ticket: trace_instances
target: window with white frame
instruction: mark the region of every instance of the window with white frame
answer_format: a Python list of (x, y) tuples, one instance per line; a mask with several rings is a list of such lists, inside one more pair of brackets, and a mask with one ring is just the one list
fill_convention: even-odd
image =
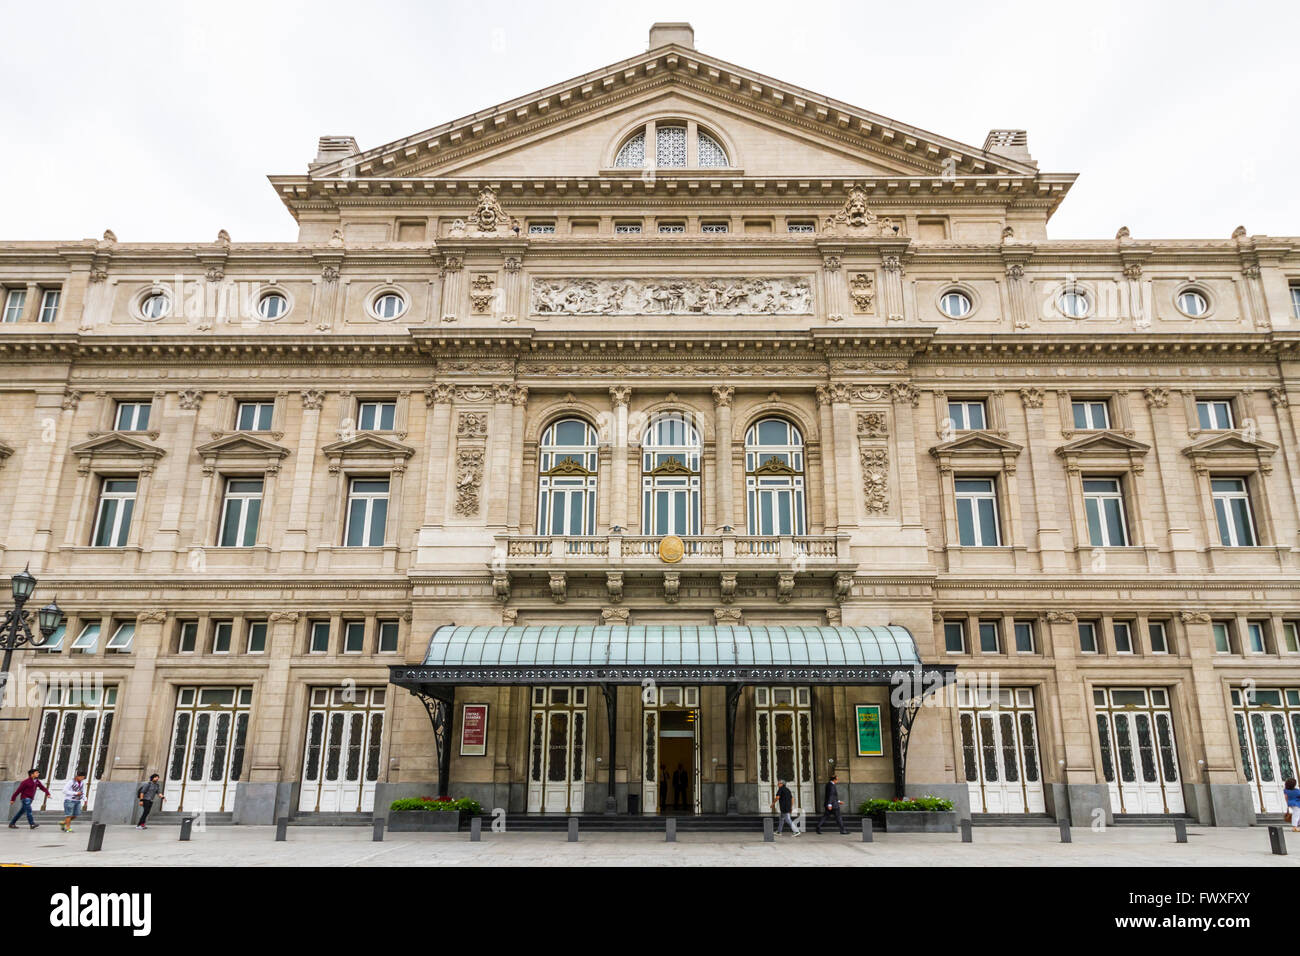
[(122, 653), (129, 652), (133, 643), (136, 627), (135, 622), (123, 622), (117, 626), (106, 645), (106, 650)]
[(1300, 318), (1300, 284), (1291, 284), (1290, 291), (1293, 315)]
[(1285, 653), (1293, 654), (1300, 653), (1300, 623), (1293, 621), (1287, 621), (1283, 623), (1283, 649)]
[(226, 482), (218, 547), (250, 547), (256, 544), (263, 491), (263, 478), (229, 478)]
[(1035, 623), (1031, 620), (1018, 620), (1013, 623), (1016, 649), (1017, 653), (1034, 653), (1036, 649), (1035, 630)]
[(1080, 430), (1101, 430), (1110, 428), (1110, 419), (1108, 401), (1101, 399), (1084, 399), (1071, 402), (1074, 428)]
[(973, 306), (971, 299), (966, 293), (956, 290), (950, 290), (942, 295), (939, 300), (940, 310), (947, 316), (951, 318), (963, 318), (971, 313)]
[(377, 478), (353, 478), (350, 483), (349, 490), (347, 520), (344, 542), (347, 547), (380, 547), (384, 545), (389, 495), (389, 480)]
[(1001, 653), (1000, 626), (998, 621), (990, 620), (980, 620), (979, 625), (979, 633), (980, 649), (982, 653)]
[(1151, 654), (1165, 654), (1169, 653), (1168, 635), (1165, 623), (1160, 621), (1149, 621), (1148, 626), (1148, 641)]
[(698, 429), (681, 413), (669, 413), (656, 416), (642, 434), (642, 535), (695, 535), (700, 533), (700, 480), (701, 444)]
[[(662, 168), (685, 168), (688, 163), (688, 127), (681, 123), (665, 122), (656, 124), (655, 135), (655, 165)], [(716, 137), (700, 129), (696, 135), (697, 162), (700, 168), (722, 168), (730, 165), (726, 151)], [(647, 166), (646, 130), (642, 128), (630, 136), (618, 151), (614, 163), (616, 168), (643, 168)]]
[(949, 400), (948, 405), (948, 415), (955, 430), (982, 430), (987, 428), (986, 403), (982, 400)]
[(190, 620), (179, 622), (178, 645), (178, 653), (185, 654), (195, 653), (197, 649), (197, 642), (199, 630), (199, 621)]
[(1112, 625), (1112, 631), (1115, 653), (1120, 654), (1132, 654), (1134, 650), (1133, 645), (1132, 626), (1130, 622), (1114, 621)]
[(528, 226), (528, 233), (531, 235), (553, 235), (556, 231), (556, 227), (554, 223), (530, 223)]
[(554, 422), (544, 430), (539, 448), (538, 535), (578, 536), (595, 534), (596, 525), (598, 451), (596, 430), (586, 421), (578, 418), (566, 418)]
[(702, 234), (725, 234), (729, 232), (729, 223), (725, 222), (706, 222), (701, 225)]
[(42, 294), (38, 320), (43, 323), (50, 323), (56, 321), (61, 298), (61, 289), (45, 289)]
[(663, 234), (685, 234), (685, 225), (682, 223), (669, 223), (665, 222), (658, 224), (657, 229), (658, 233)]
[(93, 654), (96, 650), (101, 630), (101, 621), (86, 623), (71, 646), (72, 652)]
[(745, 457), (748, 533), (752, 535), (801, 535), (805, 533), (804, 446), (801, 432), (794, 424), (782, 418), (765, 418), (750, 425), (745, 438)]
[(640, 234), (642, 231), (642, 224), (638, 222), (623, 222), (616, 223), (614, 228), (615, 234)]
[(26, 289), (13, 288), (6, 291), (3, 314), (3, 322), (8, 323), (17, 322), (21, 319), (26, 303)]
[(1085, 477), (1082, 481), (1085, 511), (1087, 520), (1090, 544), (1094, 547), (1121, 547), (1129, 545), (1126, 522), (1124, 498), (1120, 480), (1115, 478)]
[(372, 305), (372, 310), (375, 317), (381, 320), (390, 320), (400, 317), (407, 309), (406, 299), (401, 294), (394, 292), (387, 292), (376, 297)]
[(1231, 400), (1227, 399), (1197, 399), (1196, 408), (1199, 428), (1206, 430), (1230, 430), (1235, 427)]
[(377, 622), (378, 638), (378, 653), (396, 653), (398, 649), (399, 622), (395, 620), (381, 620)]
[(815, 232), (815, 225), (811, 222), (789, 222), (787, 225), (787, 232), (791, 234), (811, 234)]
[(1209, 311), (1209, 301), (1205, 294), (1195, 289), (1186, 289), (1178, 294), (1176, 298), (1176, 304), (1179, 310), (1189, 317), (1201, 317)]
[(309, 633), (309, 652), (315, 654), (325, 654), (329, 652), (330, 642), (330, 621), (319, 620), (311, 622)]
[(950, 653), (965, 653), (965, 626), (963, 621), (945, 621), (943, 626), (944, 632), (945, 650)]
[(364, 639), (365, 625), (363, 621), (349, 621), (344, 623), (344, 633), (343, 652), (349, 654), (361, 654), (364, 649)]
[(964, 547), (988, 547), (1000, 545), (998, 510), (995, 479), (990, 478), (956, 478), (954, 482), (959, 544)]
[(1098, 654), (1097, 633), (1097, 624), (1092, 621), (1079, 621), (1077, 626), (1078, 630), (1080, 652), (1087, 654)]
[(1247, 482), (1242, 478), (1213, 478), (1210, 483), (1221, 546), (1230, 547), (1249, 547), (1258, 545), (1258, 540)]
[(96, 520), (91, 542), (94, 547), (124, 547), (128, 539), (131, 521), (137, 494), (138, 480), (134, 478), (103, 478), (96, 513)]
[(685, 167), (687, 163), (687, 128), (683, 125), (668, 125), (664, 124), (656, 127), (656, 158), (658, 167)]
[(54, 653), (61, 652), (67, 629), (67, 624), (65, 619), (45, 641), (45, 642), (37, 647), (38, 651)]
[(236, 410), (236, 430), (243, 431), (271, 431), (274, 409), (274, 402), (244, 401), (238, 403)]
[(1060, 293), (1057, 300), (1058, 309), (1066, 316), (1072, 318), (1082, 318), (1087, 317), (1091, 310), (1091, 302), (1087, 293), (1081, 289), (1070, 288)]
[(216, 621), (213, 626), (212, 654), (227, 654), (231, 653), (234, 621)]
[(1246, 622), (1246, 653), (1260, 654), (1265, 653), (1267, 644), (1266, 625), (1263, 621), (1254, 620)]
[(118, 401), (116, 408), (114, 430), (123, 431), (147, 431), (149, 422), (151, 410), (151, 402), (145, 401)]
[(391, 431), (395, 428), (396, 403), (383, 401), (361, 401), (358, 406), (357, 428), (361, 431)]
[(268, 625), (267, 621), (252, 621), (247, 624), (247, 654), (261, 654), (266, 652)]
[(1230, 621), (1216, 621), (1211, 623), (1214, 643), (1215, 653), (1227, 654), (1232, 652), (1232, 625)]

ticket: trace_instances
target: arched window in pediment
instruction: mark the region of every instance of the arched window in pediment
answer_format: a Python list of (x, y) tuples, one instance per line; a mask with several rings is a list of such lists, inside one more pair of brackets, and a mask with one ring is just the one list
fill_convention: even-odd
[[(693, 122), (667, 120), (654, 123), (654, 168), (688, 168), (690, 164), (690, 140), (693, 133), (695, 138), (696, 168), (724, 168), (731, 165), (727, 152), (720, 139), (700, 128)], [(644, 168), (648, 167), (647, 138), (650, 124), (629, 135), (616, 154), (614, 165), (620, 168)]]

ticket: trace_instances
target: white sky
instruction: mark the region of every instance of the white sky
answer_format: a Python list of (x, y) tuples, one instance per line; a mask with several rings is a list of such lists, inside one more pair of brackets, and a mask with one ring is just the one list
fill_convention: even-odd
[(1239, 223), (1253, 233), (1300, 236), (1300, 192), (1293, 177), (1300, 149), (1300, 83), (1295, 52), (1300, 3), (1284, 0), (1141, 2), (889, 2), (667, 2), (426, 2), (226, 0), (219, 4), (132, 2), (0, 2), (5, 52), (0, 61), (0, 240), (79, 239), (113, 229), (121, 241), (210, 241), (224, 227), (236, 241), (293, 240), (297, 227), (264, 177), (304, 171), (320, 134), (352, 134), (364, 150), (643, 52), (651, 22), (689, 20), (701, 51), (978, 148), (991, 127), (1027, 128), (1031, 152), (1043, 170), (1082, 174), (1048, 228), (1054, 238), (1110, 238), (1125, 224), (1136, 238), (1226, 238)]

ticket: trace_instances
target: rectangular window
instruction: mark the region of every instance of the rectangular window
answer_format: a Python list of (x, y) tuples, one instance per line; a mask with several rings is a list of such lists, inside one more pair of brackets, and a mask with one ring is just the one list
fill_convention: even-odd
[(982, 430), (987, 428), (986, 408), (983, 400), (948, 401), (948, 415), (952, 422), (952, 427), (957, 430)]
[(1290, 288), (1293, 316), (1300, 317), (1300, 284), (1293, 284)]
[(183, 654), (194, 653), (197, 645), (198, 621), (181, 621), (178, 643), (178, 652)]
[(1231, 623), (1224, 621), (1212, 623), (1215, 651), (1217, 653), (1231, 653)]
[(702, 234), (725, 234), (729, 232), (729, 223), (725, 222), (706, 222), (701, 225)]
[(553, 235), (556, 231), (556, 227), (554, 223), (530, 223), (528, 227), (528, 231), (530, 235)]
[(1247, 648), (1249, 653), (1261, 654), (1266, 652), (1266, 641), (1265, 624), (1261, 621), (1247, 621)]
[(787, 232), (793, 234), (811, 234), (815, 232), (815, 227), (813, 223), (809, 222), (789, 222), (787, 225)]
[(310, 636), (309, 653), (328, 654), (330, 641), (330, 623), (326, 621), (314, 621), (310, 627)]
[(1151, 654), (1167, 654), (1169, 650), (1165, 624), (1161, 622), (1148, 622), (1148, 635)]
[(128, 539), (137, 490), (137, 480), (104, 478), (102, 482), (101, 491), (96, 516), (96, 522), (91, 544), (96, 547), (124, 547)]
[(1000, 545), (995, 487), (993, 479), (955, 479), (956, 504), (960, 545), (964, 547), (984, 547)]
[(116, 411), (115, 424), (115, 429), (121, 431), (146, 431), (150, 420), (151, 402), (118, 402)]
[(52, 653), (61, 651), (66, 634), (67, 627), (66, 622), (61, 623), (46, 641), (38, 647), (38, 650)]
[(39, 316), (39, 321), (43, 323), (50, 323), (56, 320), (61, 297), (61, 289), (47, 289), (43, 291)]
[(1133, 654), (1131, 625), (1125, 622), (1113, 622), (1114, 649), (1117, 654)]
[(1258, 544), (1249, 494), (1245, 480), (1240, 478), (1218, 478), (1210, 480), (1221, 545), (1229, 547), (1246, 547)]
[(1014, 624), (1016, 649), (1017, 653), (1035, 653), (1035, 629), (1033, 620), (1015, 621)]
[(358, 414), (358, 430), (365, 431), (390, 431), (394, 429), (396, 404), (392, 402), (367, 401), (359, 403)]
[(1224, 399), (1198, 399), (1196, 404), (1199, 428), (1207, 430), (1229, 430), (1235, 427), (1231, 401)]
[(1080, 647), (1082, 653), (1094, 654), (1098, 652), (1096, 630), (1096, 626), (1095, 622), (1091, 622), (1079, 621), (1078, 628)]
[(999, 624), (995, 621), (979, 621), (979, 634), (981, 653), (999, 653), (1001, 649), (1000, 644)]
[(964, 634), (964, 623), (959, 621), (949, 621), (944, 623), (945, 650), (951, 653), (964, 653), (965, 649)]
[(248, 624), (247, 654), (260, 654), (266, 652), (267, 632), (268, 624), (264, 621), (255, 621)]
[(71, 646), (72, 652), (89, 653), (95, 653), (101, 628), (100, 622), (93, 622), (85, 625)]
[(227, 479), (218, 547), (251, 547), (256, 543), (263, 489), (263, 479)]
[(384, 545), (389, 486), (388, 479), (353, 479), (350, 485), (345, 543), (349, 547), (380, 547)]
[(681, 223), (661, 223), (657, 225), (659, 234), (685, 234), (685, 225)]
[(8, 323), (20, 321), (23, 313), (26, 299), (26, 291), (22, 289), (10, 289), (6, 294), (4, 307), (3, 322)]
[(617, 223), (614, 228), (615, 234), (640, 234), (643, 226), (639, 223)]
[(398, 621), (378, 621), (378, 652), (383, 653), (395, 653), (398, 649)]
[(274, 406), (273, 402), (240, 402), (237, 407), (236, 429), (240, 431), (271, 431)]
[(1283, 645), (1286, 653), (1300, 653), (1300, 623), (1288, 621), (1283, 623)]
[(233, 621), (219, 621), (214, 624), (213, 634), (212, 653), (217, 654), (229, 654), (231, 650), (233, 627)]
[(364, 622), (358, 621), (345, 622), (344, 643), (344, 653), (350, 653), (354, 654), (361, 653), (364, 649)]
[(135, 622), (121, 623), (116, 629), (106, 645), (107, 650), (122, 652), (128, 652), (131, 648), (135, 632)]
[(1111, 478), (1092, 478), (1084, 477), (1082, 482), (1090, 542), (1093, 547), (1120, 547), (1128, 545), (1124, 500), (1120, 480)]
[(1072, 411), (1075, 430), (1097, 430), (1110, 428), (1110, 421), (1108, 403), (1104, 400), (1080, 400), (1072, 402)]

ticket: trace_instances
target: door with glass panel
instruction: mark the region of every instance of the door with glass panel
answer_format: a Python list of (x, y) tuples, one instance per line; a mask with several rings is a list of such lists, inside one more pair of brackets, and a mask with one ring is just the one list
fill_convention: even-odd
[(178, 693), (171, 739), (171, 755), (164, 791), (170, 810), (221, 812), (233, 810), (236, 786), (242, 775), (249, 724), (252, 690), (247, 687), (180, 687)]
[(1099, 688), (1094, 690), (1094, 708), (1104, 777), (1109, 789), (1112, 813), (1120, 814), (1184, 813), (1185, 808), (1178, 763), (1176, 740), (1167, 689), (1162, 688)]
[(779, 780), (785, 780), (794, 797), (796, 807), (811, 813), (817, 809), (816, 784), (814, 777), (811, 696), (809, 687), (756, 687), (754, 691), (759, 809), (764, 810), (771, 805)]
[(533, 687), (529, 737), (530, 761), (527, 800), (527, 813), (581, 813), (584, 807), (586, 708), (586, 689), (577, 686)]
[(994, 693), (990, 688), (962, 688), (958, 690), (959, 716), (963, 766), (973, 812), (994, 813), (1046, 813), (1032, 688), (1003, 688)]
[(305, 812), (373, 812), (376, 785), (380, 771), (386, 688), (339, 688), (313, 687), (310, 691), (299, 810)]
[(93, 809), (98, 783), (103, 777), (112, 730), (117, 693), (117, 687), (66, 685), (57, 684), (48, 688), (40, 721), (36, 753), (31, 766), (41, 771), (41, 779), (51, 791), (49, 797), (38, 789), (33, 807), (40, 810), (62, 808), (62, 787), (79, 772), (86, 775), (87, 798), (83, 810)]
[(1283, 786), (1285, 780), (1296, 775), (1298, 744), (1300, 740), (1300, 689), (1269, 688), (1250, 691), (1232, 690), (1233, 717), (1243, 773), (1255, 796), (1257, 813), (1284, 814), (1286, 807)]
[(642, 813), (651, 814), (686, 808), (677, 806), (672, 778), (679, 765), (691, 775), (688, 791), (692, 812), (701, 813), (699, 687), (652, 687), (643, 692), (643, 727), (642, 752), (643, 762)]

